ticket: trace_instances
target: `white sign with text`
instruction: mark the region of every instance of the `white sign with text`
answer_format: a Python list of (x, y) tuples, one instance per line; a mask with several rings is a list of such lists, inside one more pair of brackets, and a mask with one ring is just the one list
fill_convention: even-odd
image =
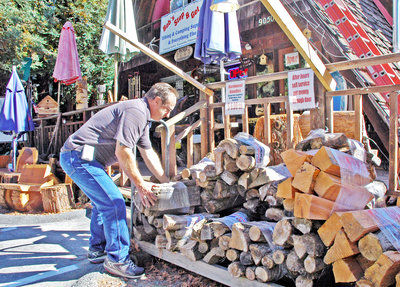
[(200, 10), (203, 0), (198, 0), (187, 5), (177, 10), (172, 13), (166, 15), (161, 18), (160, 37), (160, 41), (159, 54), (163, 54), (194, 43), (196, 42)]
[(245, 96), (245, 81), (235, 81), (233, 82), (228, 82), (226, 85), (226, 91), (225, 114), (228, 115), (240, 115), (244, 114), (245, 110), (245, 102), (244, 104)]
[(310, 69), (305, 70), (295, 71), (292, 72), (290, 70), (288, 73), (288, 87), (289, 99), (290, 105), (293, 111), (311, 109), (315, 108), (314, 83), (314, 72)]

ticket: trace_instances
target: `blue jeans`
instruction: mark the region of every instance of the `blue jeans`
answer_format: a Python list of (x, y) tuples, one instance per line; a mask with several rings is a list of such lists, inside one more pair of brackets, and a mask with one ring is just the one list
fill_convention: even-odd
[(90, 225), (91, 236), (89, 240), (89, 248), (93, 251), (106, 251), (109, 258), (116, 262), (123, 262), (129, 258), (129, 251), (130, 237), (126, 220), (126, 208), (124, 198), (116, 185), (105, 171), (103, 166), (95, 160), (90, 162), (81, 159), (81, 152), (75, 151), (68, 151), (60, 154), (60, 164), (63, 169), (77, 185), (89, 198), (93, 206)]

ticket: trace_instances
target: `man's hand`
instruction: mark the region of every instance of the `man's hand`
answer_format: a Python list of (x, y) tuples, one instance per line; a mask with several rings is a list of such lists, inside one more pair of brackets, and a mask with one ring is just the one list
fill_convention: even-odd
[(142, 183), (136, 186), (138, 192), (141, 199), (142, 204), (146, 207), (148, 207), (153, 206), (157, 199), (157, 196), (152, 192), (152, 188), (154, 185), (154, 183), (150, 182), (143, 181)]

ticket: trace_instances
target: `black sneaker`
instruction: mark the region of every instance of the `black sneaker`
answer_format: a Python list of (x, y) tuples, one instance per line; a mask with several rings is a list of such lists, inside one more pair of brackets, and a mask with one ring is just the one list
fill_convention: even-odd
[(97, 264), (104, 262), (105, 259), (107, 255), (108, 254), (104, 251), (91, 251), (89, 250), (87, 257), (90, 263)]
[(144, 268), (136, 266), (130, 259), (122, 263), (114, 262), (107, 257), (105, 260), (103, 265), (105, 269), (106, 270), (110, 273), (117, 276), (134, 279), (135, 278), (139, 278), (146, 273), (144, 273)]

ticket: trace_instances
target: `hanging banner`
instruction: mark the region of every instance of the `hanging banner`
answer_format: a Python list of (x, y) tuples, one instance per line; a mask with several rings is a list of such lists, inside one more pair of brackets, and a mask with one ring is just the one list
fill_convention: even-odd
[(226, 85), (226, 91), (225, 114), (228, 115), (240, 115), (244, 114), (245, 110), (245, 102), (244, 104), (245, 96), (245, 81), (235, 81), (233, 82), (228, 82)]
[(177, 10), (172, 13), (166, 15), (161, 18), (160, 37), (160, 41), (159, 54), (163, 54), (194, 43), (196, 42), (198, 24), (199, 20), (200, 9), (204, 0), (200, 0), (191, 3)]
[(294, 111), (311, 109), (315, 108), (314, 82), (314, 72), (310, 69), (305, 70), (295, 71), (292, 72), (290, 70), (288, 73), (288, 86), (289, 100), (291, 108)]

